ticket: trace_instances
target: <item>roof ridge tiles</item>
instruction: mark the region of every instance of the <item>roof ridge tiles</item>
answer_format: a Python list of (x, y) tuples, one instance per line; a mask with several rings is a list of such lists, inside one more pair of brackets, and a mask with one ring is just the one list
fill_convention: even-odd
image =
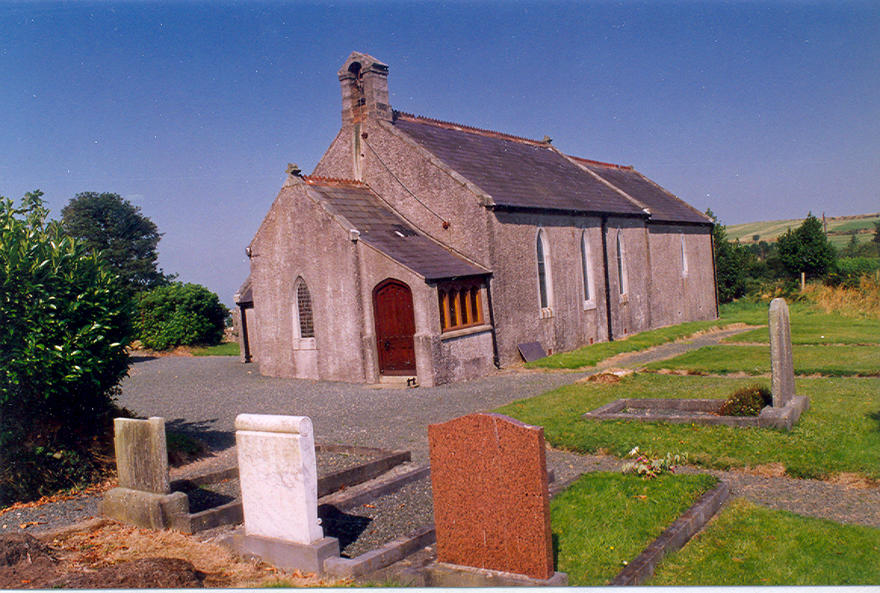
[(614, 168), (630, 170), (634, 170), (634, 165), (623, 165), (619, 164), (600, 161), (592, 159), (589, 159), (572, 155), (567, 155), (571, 158), (577, 161), (583, 162), (583, 163)]
[(367, 187), (366, 183), (359, 180), (340, 178), (311, 175), (309, 176), (301, 176), (309, 185), (351, 185), (361, 187)]
[(509, 140), (537, 146), (547, 146), (548, 142), (523, 137), (501, 132), (476, 127), (464, 124), (436, 119), (401, 111), (395, 111), (395, 116), (400, 117), (402, 116), (405, 120), (421, 122), (449, 129), (456, 129), (467, 132), (475, 133), (489, 137)]

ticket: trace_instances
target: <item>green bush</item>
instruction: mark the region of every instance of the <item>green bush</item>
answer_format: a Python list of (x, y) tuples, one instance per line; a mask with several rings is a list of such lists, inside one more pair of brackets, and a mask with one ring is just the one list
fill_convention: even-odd
[(0, 453), (0, 505), (31, 498), (85, 483), (97, 475), (101, 465), (95, 461), (96, 445), (105, 436), (115, 408), (113, 402), (119, 381), (127, 374), (128, 358), (125, 349), (131, 337), (131, 300), (101, 259), (88, 253), (81, 243), (64, 235), (56, 221), (46, 222), (47, 211), (40, 200), (41, 192), (28, 194), (17, 209), (10, 199), (0, 198)]
[(827, 284), (834, 286), (843, 286), (847, 288), (855, 288), (859, 287), (861, 277), (870, 275), (880, 269), (880, 258), (872, 257), (853, 257), (849, 258), (841, 258), (837, 260), (835, 268), (827, 277)]
[(146, 347), (157, 350), (164, 350), (178, 346), (207, 345), (216, 345), (221, 341), (229, 312), (219, 301), (218, 296), (204, 287), (196, 284), (177, 282), (169, 285), (158, 287), (140, 295), (137, 301), (137, 317), (135, 322), (138, 338)]
[(724, 403), (718, 412), (725, 416), (757, 416), (764, 407), (772, 404), (772, 395), (769, 389), (762, 385), (756, 384), (737, 389)]

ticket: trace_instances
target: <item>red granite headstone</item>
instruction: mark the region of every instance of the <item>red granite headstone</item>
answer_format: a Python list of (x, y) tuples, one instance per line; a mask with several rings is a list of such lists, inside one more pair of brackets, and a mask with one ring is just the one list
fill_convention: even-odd
[(519, 574), (547, 580), (554, 574), (549, 508), (548, 478), (546, 467), (543, 428), (529, 425), (499, 414), (477, 413), (428, 427), (438, 561)]

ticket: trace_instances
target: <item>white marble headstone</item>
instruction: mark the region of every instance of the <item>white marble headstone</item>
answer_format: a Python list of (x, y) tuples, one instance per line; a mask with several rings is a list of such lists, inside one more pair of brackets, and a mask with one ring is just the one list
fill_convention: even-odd
[(235, 421), (237, 450), (245, 529), (246, 535), (273, 538), (301, 544), (310, 544), (323, 537), (317, 513), (317, 472), (313, 430), (311, 420), (307, 417), (271, 415), (240, 414)]

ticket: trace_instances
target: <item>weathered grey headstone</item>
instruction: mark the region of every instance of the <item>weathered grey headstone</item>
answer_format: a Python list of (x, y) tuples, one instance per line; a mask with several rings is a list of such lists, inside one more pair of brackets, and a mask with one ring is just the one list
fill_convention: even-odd
[(773, 407), (784, 407), (795, 395), (794, 373), (793, 364), (788, 306), (783, 298), (776, 298), (771, 301), (769, 311), (769, 329), (771, 364), (771, 387)]
[(100, 502), (100, 512), (119, 521), (153, 529), (173, 528), (187, 530), (189, 511), (188, 497), (182, 492), (171, 492), (170, 486), (164, 418), (152, 417), (147, 419), (114, 418), (114, 434), (119, 486), (106, 492)]
[(170, 485), (164, 419), (160, 417), (152, 417), (146, 420), (125, 418), (114, 418), (114, 437), (119, 487), (161, 494), (170, 493)]

